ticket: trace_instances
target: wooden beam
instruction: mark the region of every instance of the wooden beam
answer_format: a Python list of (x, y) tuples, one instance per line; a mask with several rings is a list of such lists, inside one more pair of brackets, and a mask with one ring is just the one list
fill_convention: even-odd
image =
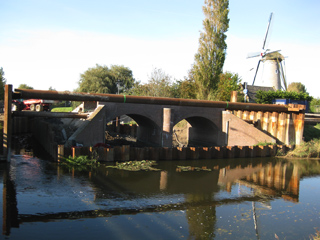
[(78, 113), (68, 112), (44, 112), (26, 111), (17, 111), (13, 112), (13, 114), (14, 117), (41, 117), (60, 118), (82, 118), (86, 119), (89, 115), (87, 114), (81, 113), (83, 114)]
[(81, 101), (91, 101), (108, 102), (129, 103), (142, 104), (165, 105), (185, 106), (198, 107), (221, 108), (228, 110), (262, 111), (279, 112), (288, 112), (288, 106), (284, 105), (268, 104), (244, 103), (237, 102), (217, 101), (202, 100), (188, 99), (174, 98), (156, 97), (138, 96), (126, 95), (108, 94), (96, 93), (75, 93), (67, 92), (49, 91), (29, 89), (15, 89), (14, 95), (14, 99), (37, 99), (58, 100)]
[(5, 85), (4, 102), (4, 111), (3, 140), (3, 152), (4, 158), (8, 161), (10, 161), (11, 155), (11, 147), (12, 127), (12, 118), (11, 114), (12, 98), (12, 85)]

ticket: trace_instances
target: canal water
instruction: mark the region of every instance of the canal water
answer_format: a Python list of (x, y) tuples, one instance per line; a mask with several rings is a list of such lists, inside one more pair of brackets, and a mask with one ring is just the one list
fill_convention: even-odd
[[(161, 171), (145, 171), (133, 172), (109, 168), (104, 165), (91, 169), (72, 168), (29, 156), (14, 156), (9, 164), (0, 164), (2, 202), (1, 215), (2, 232), (0, 239), (61, 239), (236, 239), (308, 239), (320, 229), (320, 161), (289, 160), (268, 158), (183, 161), (160, 161), (156, 167)], [(179, 166), (190, 166), (188, 172)]]

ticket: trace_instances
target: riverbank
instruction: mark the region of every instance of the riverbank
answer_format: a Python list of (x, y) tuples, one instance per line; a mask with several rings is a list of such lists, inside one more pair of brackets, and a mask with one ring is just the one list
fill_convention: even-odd
[(320, 124), (315, 124), (317, 125), (306, 125), (304, 129), (304, 141), (301, 145), (297, 146), (286, 154), (284, 157), (292, 159), (297, 158), (305, 158), (309, 159), (320, 160)]
[(320, 139), (314, 139), (308, 142), (303, 142), (301, 145), (297, 146), (292, 150), (288, 152), (285, 156), (285, 157), (290, 158), (310, 158), (318, 160), (320, 160)]

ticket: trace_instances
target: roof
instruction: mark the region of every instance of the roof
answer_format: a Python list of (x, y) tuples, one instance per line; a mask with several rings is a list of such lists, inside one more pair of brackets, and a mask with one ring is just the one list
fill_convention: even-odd
[(256, 94), (259, 90), (264, 91), (275, 91), (273, 87), (256, 86), (247, 85), (248, 92), (247, 95), (249, 99), (249, 102), (255, 102), (256, 98)]

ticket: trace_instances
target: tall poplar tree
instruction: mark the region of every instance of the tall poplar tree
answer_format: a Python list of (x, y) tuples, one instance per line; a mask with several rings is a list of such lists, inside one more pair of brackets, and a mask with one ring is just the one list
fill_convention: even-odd
[(203, 6), (203, 10), (205, 17), (203, 24), (203, 32), (200, 33), (198, 53), (195, 56), (195, 62), (191, 71), (192, 76), (197, 86), (197, 99), (213, 99), (219, 82), (219, 76), (222, 72), (226, 54), (227, 45), (225, 41), (226, 39), (226, 35), (229, 25), (228, 12), (229, 14), (229, 0), (205, 0), (205, 6)]

